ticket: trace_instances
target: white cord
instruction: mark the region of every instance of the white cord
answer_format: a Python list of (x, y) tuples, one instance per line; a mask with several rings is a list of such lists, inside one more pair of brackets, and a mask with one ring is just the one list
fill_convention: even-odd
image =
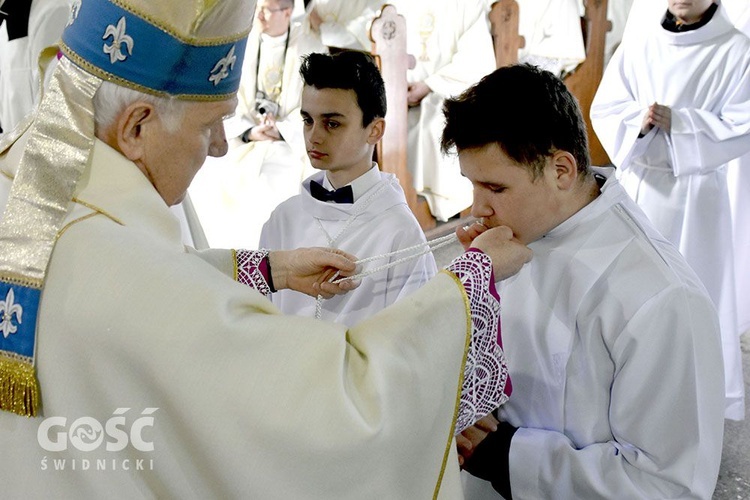
[[(358, 265), (388, 258), (405, 253), (411, 253), (394, 261), (364, 271), (348, 277), (339, 277), (338, 272), (329, 279), (329, 282), (335, 284), (348, 280), (356, 280), (377, 273), (413, 259), (417, 258), (430, 252), (454, 243), (457, 239), (456, 234), (451, 234), (406, 248), (362, 259), (354, 262)], [(322, 305), (323, 297), (319, 294), (316, 301), (316, 319), (320, 319), (322, 314)]]

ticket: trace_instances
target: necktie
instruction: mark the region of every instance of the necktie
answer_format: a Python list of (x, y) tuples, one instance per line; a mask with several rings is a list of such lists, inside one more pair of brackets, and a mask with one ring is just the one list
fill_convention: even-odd
[(311, 181), (310, 188), (310, 192), (313, 197), (321, 201), (327, 202), (329, 201), (337, 203), (353, 203), (353, 192), (350, 185), (345, 186), (330, 192), (319, 183), (315, 181)]

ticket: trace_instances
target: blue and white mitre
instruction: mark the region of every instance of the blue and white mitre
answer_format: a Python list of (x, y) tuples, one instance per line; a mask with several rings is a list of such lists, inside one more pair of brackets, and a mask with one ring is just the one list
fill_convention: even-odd
[[(0, 227), (0, 409), (27, 416), (35, 416), (41, 413), (41, 394), (35, 366), (37, 312), (49, 261), (57, 238), (71, 205), (78, 180), (89, 167), (94, 141), (94, 96), (103, 81), (159, 96), (170, 96), (181, 100), (214, 101), (232, 98), (239, 87), (246, 41), (254, 15), (255, 0), (75, 0), (60, 45), (60, 60), (36, 111), (0, 140), (0, 158), (23, 135), (26, 142)], [(56, 47), (42, 53), (40, 61), (58, 56)]]

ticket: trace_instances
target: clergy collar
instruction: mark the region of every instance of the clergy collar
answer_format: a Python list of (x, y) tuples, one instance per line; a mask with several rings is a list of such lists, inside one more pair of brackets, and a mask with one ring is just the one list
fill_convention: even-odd
[(628, 197), (627, 193), (623, 189), (617, 190), (612, 187), (618, 184), (615, 175), (615, 169), (612, 167), (591, 167), (598, 184), (600, 185), (600, 194), (593, 200), (560, 224), (549, 231), (538, 241), (550, 238), (557, 238), (565, 235), (577, 227), (584, 221), (608, 210), (612, 205), (618, 201), (617, 197), (623, 196)]
[(262, 43), (267, 43), (273, 46), (280, 46), (284, 45), (289, 37), (289, 30), (285, 31), (287, 32), (280, 34), (282, 35), (273, 36), (263, 33), (260, 34), (260, 39)]
[[(378, 183), (381, 179), (379, 170), (377, 164), (373, 162), (372, 168), (348, 184), (352, 187), (353, 197), (355, 203), (365, 192), (366, 192)], [(324, 188), (331, 191), (335, 189), (328, 179), (327, 174), (324, 176), (322, 184)]]
[(701, 44), (736, 30), (728, 16), (725, 7), (721, 4), (715, 4), (717, 7), (714, 14), (708, 22), (702, 28), (689, 31), (685, 31), (677, 33), (669, 31), (665, 29), (658, 29), (656, 35), (672, 45), (688, 45)]
[(662, 27), (670, 32), (679, 33), (696, 30), (706, 25), (712, 19), (718, 8), (718, 4), (713, 3), (704, 13), (701, 19), (697, 22), (689, 24), (686, 24), (678, 20), (668, 9), (665, 15), (664, 19), (662, 23)]

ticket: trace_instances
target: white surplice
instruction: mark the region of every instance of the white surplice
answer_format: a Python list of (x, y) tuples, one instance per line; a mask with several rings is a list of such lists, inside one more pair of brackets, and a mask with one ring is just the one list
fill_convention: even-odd
[[(519, 428), (510, 445), (510, 482), (513, 499), (710, 498), (716, 484), (721, 458), (723, 427), (723, 385), (719, 324), (713, 305), (699, 279), (676, 250), (655, 229), (614, 178), (610, 168), (598, 171), (610, 175), (599, 197), (529, 247), (535, 252), (532, 262), (497, 288), (504, 302), (501, 314), (503, 339), (514, 390), (510, 401), (500, 409), (500, 418)], [(488, 483), (464, 474), (466, 500), (500, 498)]]
[[(744, 386), (739, 338), (735, 280), (732, 223), (727, 182), (727, 163), (750, 151), (750, 39), (735, 29), (720, 6), (710, 23), (696, 30), (672, 34), (659, 25), (662, 16), (650, 19), (646, 36), (626, 38), (610, 62), (593, 103), (591, 115), (596, 133), (619, 172), (623, 186), (642, 208), (662, 234), (676, 245), (704, 283), (716, 305), (721, 320), (726, 382), (727, 418), (742, 419), (744, 415)], [(672, 128), (670, 134), (655, 126), (643, 139), (638, 137), (645, 113), (654, 101), (672, 108)]]
[[(189, 191), (193, 204), (210, 246), (224, 248), (256, 248), (263, 224), (278, 204), (299, 192), (299, 184), (313, 172), (306, 153), (299, 109), (303, 84), (299, 71), (302, 54), (326, 51), (318, 36), (302, 24), (295, 23), (291, 26), (287, 48), (286, 34), (276, 37), (264, 36), (258, 28), (250, 33), (244, 59), (236, 114), (224, 123), (230, 147), (226, 156), (218, 158), (209, 157), (194, 179)], [(279, 106), (276, 124), (284, 140), (243, 143), (238, 137), (249, 128), (259, 123), (260, 117), (255, 111), (257, 88), (272, 96), (274, 85), (280, 83), (280, 92), (275, 99)]]
[[(362, 194), (351, 204), (329, 203), (317, 200), (310, 195), (310, 180), (324, 184), (325, 172), (318, 172), (303, 182), (301, 193), (281, 204), (273, 213), (263, 229), (260, 244), (262, 248), (289, 249), (304, 247), (336, 247), (362, 259), (424, 244), (426, 240), (423, 232), (407, 205), (402, 189), (394, 175), (381, 172), (375, 167), (353, 182), (366, 181)], [(323, 301), (321, 318), (349, 325), (353, 325), (412, 293), (436, 274), (436, 265), (431, 252), (421, 256), (364, 278), (357, 289), (347, 294)], [(315, 318), (316, 299), (290, 290), (283, 290), (273, 295), (272, 300), (284, 313)], [(404, 254), (366, 263), (361, 271), (366, 271), (400, 259)]]
[[(438, 498), (461, 499), (455, 444), (451, 435), (468, 332), (466, 296), (456, 278), (444, 273), (390, 309), (353, 328), (307, 318), (283, 316), (261, 294), (233, 280), (231, 251), (210, 250), (202, 257), (184, 249), (178, 224), (159, 195), (135, 165), (97, 140), (89, 169), (82, 178), (76, 196), (87, 205), (75, 205), (53, 251), (43, 294), (38, 327), (37, 364), (45, 417), (56, 417), (49, 431), (37, 436), (43, 418), (24, 418), (0, 411), (2, 497), (10, 498), (172, 498), (399, 499), (432, 498), (440, 485)], [(19, 161), (21, 142), (0, 159), (0, 170)], [(48, 452), (39, 443), (55, 442), (61, 450)], [(117, 427), (101, 429), (112, 419)], [(134, 430), (137, 421), (147, 427)]]

